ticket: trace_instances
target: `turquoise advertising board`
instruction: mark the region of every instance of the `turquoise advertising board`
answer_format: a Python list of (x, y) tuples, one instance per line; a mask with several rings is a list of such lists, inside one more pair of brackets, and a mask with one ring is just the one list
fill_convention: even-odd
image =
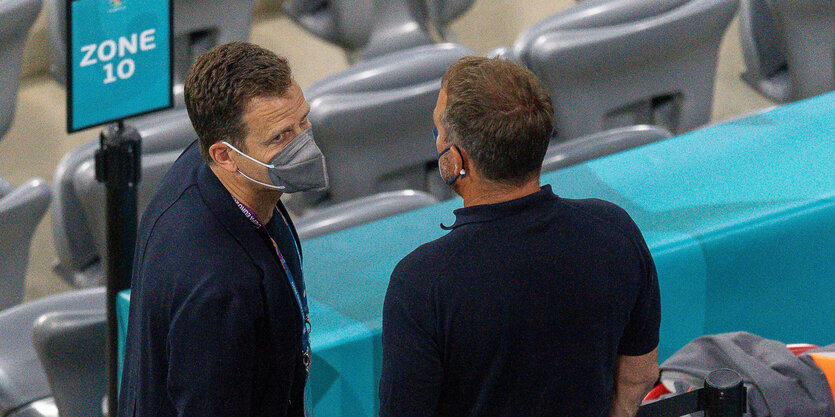
[(68, 112), (68, 131), (72, 132), (129, 117), (171, 107), (173, 103), (172, 91), (171, 14), (171, 0), (70, 0), (67, 4), (67, 35), (69, 50), (67, 54), (68, 82), (67, 108)]

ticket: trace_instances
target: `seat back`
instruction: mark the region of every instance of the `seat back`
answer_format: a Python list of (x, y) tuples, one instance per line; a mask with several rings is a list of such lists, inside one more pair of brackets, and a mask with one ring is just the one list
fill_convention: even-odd
[[(56, 272), (75, 285), (84, 286), (94, 285), (101, 282), (103, 271), (101, 261), (104, 254), (104, 185), (94, 181), (94, 155), (99, 146), (98, 141), (91, 141), (66, 154), (59, 163), (54, 176), (53, 191), (55, 203), (52, 207), (52, 228), (57, 257)], [(138, 118), (129, 123), (137, 128), (142, 138), (143, 171), (139, 187), (139, 214), (153, 193), (166, 167), (166, 161), (173, 162), (177, 155), (189, 144), (197, 138), (184, 108)]]
[(474, 54), (471, 50), (455, 43), (443, 43), (420, 46), (397, 52), (360, 62), (338, 73), (318, 81), (304, 91), (308, 102), (325, 95), (352, 93), (372, 92), (402, 88), (439, 79), (450, 65), (462, 57)]
[(401, 190), (391, 192), (381, 193), (356, 199), (307, 214), (299, 220), (294, 223), (300, 239), (305, 240), (332, 233), (362, 224), (385, 218), (415, 209), (432, 205), (438, 203), (438, 199), (427, 193), (413, 190)]
[(102, 415), (102, 401), (106, 391), (106, 373), (105, 352), (107, 332), (106, 314), (103, 310), (51, 312), (39, 317), (34, 325), (33, 336), (34, 345), (50, 386), (55, 403), (61, 417), (90, 417)]
[(375, 0), (286, 0), (281, 4), (285, 13), (301, 26), (316, 36), (349, 50), (356, 50), (365, 44), (368, 40), (375, 17), (374, 8)]
[(426, 29), (427, 15), (427, 6), (424, 0), (337, 0), (323, 1), (289, 0), (283, 3), (283, 7), (289, 16), (311, 33), (350, 51), (356, 51), (360, 60), (368, 59), (393, 52), (434, 42)]
[[(106, 190), (103, 184), (98, 182), (95, 178), (95, 168), (93, 164), (84, 164), (76, 171), (74, 181), (75, 193), (79, 198), (84, 215), (90, 228), (92, 240), (99, 259), (106, 261), (107, 248), (106, 233)], [(142, 175), (137, 194), (138, 198), (137, 205), (138, 214), (141, 215), (155, 193), (164, 176), (182, 152), (181, 148), (173, 151), (158, 153), (143, 153), (142, 160)]]
[[(36, 319), (49, 312), (92, 310), (104, 310), (106, 296), (104, 287), (90, 289), (72, 291), (27, 302), (0, 312), (0, 416), (15, 415), (13, 410), (20, 410), (51, 395), (48, 382), (33, 343), (33, 330)], [(96, 349), (92, 345), (87, 348)]]
[(776, 20), (770, 5), (764, 0), (740, 0), (739, 15), (739, 27), (740, 43), (747, 71), (760, 78), (769, 78), (786, 69), (785, 44), (784, 35)]
[(427, 9), (424, 0), (375, 0), (375, 18), (368, 41), (358, 52), (358, 58), (363, 60), (414, 47), (421, 45), (432, 44), (434, 41), (428, 31), (427, 26)]
[(425, 190), (428, 168), (437, 158), (437, 151), (432, 144), (432, 121), (431, 116), (440, 88), (440, 80), (433, 80), (413, 86), (377, 92), (353, 93), (329, 95), (312, 100), (310, 116), (316, 141), (326, 158), (326, 166), (330, 180), (329, 199), (330, 203), (338, 203), (384, 191), (407, 189)]
[(215, 0), (211, 1), (201, 0), (174, 0), (174, 82), (175, 86), (184, 83), (192, 62), (201, 54), (209, 50), (215, 46), (234, 41), (246, 41), (250, 34), (252, 15), (254, 0)]
[[(335, 204), (381, 192), (408, 189), (423, 191), (432, 191), (439, 180), (437, 172), (437, 152), (432, 143), (432, 113), (440, 88), (440, 78), (451, 63), (472, 52), (460, 46), (451, 44), (433, 44), (391, 54), (361, 63), (313, 85), (306, 93), (311, 109), (310, 116), (316, 141), (325, 156), (331, 186), (326, 197), (316, 193), (307, 193), (302, 198), (307, 206), (318, 204), (325, 197), (329, 203)], [(436, 187), (443, 191), (447, 187)]]
[(635, 125), (626, 127), (617, 128), (570, 140), (566, 142), (552, 144), (546, 152), (542, 167), (542, 172), (547, 172), (582, 163), (591, 160), (651, 143), (671, 137), (672, 133), (661, 127), (646, 125)]
[(28, 265), (30, 245), (35, 230), (49, 206), (50, 198), (50, 190), (48, 184), (39, 177), (28, 181), (16, 189), (4, 180), (0, 178), (0, 311), (17, 304), (23, 301), (26, 271)]
[(33, 24), (41, 8), (41, 0), (5, 0), (0, 3), (0, 140), (11, 125), (14, 115), (17, 92), (19, 85), (19, 81), (24, 55), (24, 45), (30, 28)]
[(786, 60), (790, 85), (790, 100), (797, 100), (814, 96), (835, 89), (835, 7), (832, 0), (818, 0), (784, 1), (768, 0), (784, 36)]
[[(192, 63), (197, 56), (215, 46), (234, 41), (246, 41), (249, 36), (254, 0), (213, 1), (197, 0), (173, 0), (174, 51), (174, 78), (175, 92), (180, 92), (177, 86), (182, 84)], [(52, 59), (50, 68), (53, 75), (59, 82), (64, 83), (66, 79), (66, 11), (66, 0), (54, 0), (49, 15), (49, 41)]]
[(737, 0), (594, 0), (578, 4), (535, 25), (519, 37), (512, 50), (512, 56), (527, 66), (543, 81), (555, 106), (555, 125), (557, 141), (563, 141), (617, 127), (639, 124), (659, 125), (674, 133), (687, 131), (706, 123), (710, 119), (714, 80), (719, 43), (737, 8)]

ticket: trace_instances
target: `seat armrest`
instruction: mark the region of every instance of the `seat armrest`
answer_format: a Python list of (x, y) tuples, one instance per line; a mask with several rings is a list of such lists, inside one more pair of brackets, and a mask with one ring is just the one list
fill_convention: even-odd
[(60, 417), (68, 417), (100, 416), (102, 412), (102, 402), (106, 389), (106, 378), (105, 353), (107, 326), (105, 310), (84, 310), (82, 311), (71, 311), (53, 312), (40, 316), (35, 323), (33, 331), (33, 340), (38, 356), (46, 374)]
[(541, 172), (547, 172), (578, 164), (594, 159), (658, 141), (673, 136), (668, 130), (657, 126), (647, 125), (636, 125), (621, 128), (617, 128), (581, 137), (565, 142), (552, 145), (547, 149)]
[(313, 238), (384, 218), (415, 209), (435, 204), (439, 201), (428, 193), (412, 190), (401, 190), (399, 191), (387, 192), (359, 198), (329, 207), (321, 210), (317, 210), (303, 217), (294, 224), (301, 240)]

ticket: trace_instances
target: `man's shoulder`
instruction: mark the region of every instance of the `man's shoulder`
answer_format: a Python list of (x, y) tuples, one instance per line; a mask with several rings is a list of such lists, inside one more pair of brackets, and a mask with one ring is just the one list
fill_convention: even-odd
[(134, 279), (158, 288), (161, 291), (174, 291), (173, 298), (179, 298), (202, 287), (208, 293), (215, 292), (250, 293), (259, 287), (262, 275), (260, 269), (250, 261), (248, 254), (235, 238), (218, 220), (205, 204), (196, 186), (187, 189), (176, 199), (145, 224), (137, 243), (137, 254), (134, 267)]
[(592, 198), (588, 199), (560, 199), (564, 204), (571, 209), (576, 216), (582, 219), (589, 219), (595, 221), (596, 224), (610, 227), (627, 235), (631, 238), (635, 237), (636, 232), (640, 236), (638, 228), (631, 217), (626, 210), (614, 203), (601, 199)]
[(397, 264), (392, 274), (392, 279), (403, 279), (413, 281), (417, 280), (426, 281), (426, 280), (433, 281), (449, 268), (449, 260), (455, 258), (456, 253), (464, 247), (464, 243), (459, 235), (453, 232), (429, 242), (422, 244), (407, 255)]
[(198, 181), (198, 172), (203, 163), (196, 140), (187, 147), (172, 165), (161, 181), (154, 195), (149, 202), (145, 212), (147, 216), (153, 216), (158, 214), (173, 202), (178, 199), (188, 189), (196, 185)]

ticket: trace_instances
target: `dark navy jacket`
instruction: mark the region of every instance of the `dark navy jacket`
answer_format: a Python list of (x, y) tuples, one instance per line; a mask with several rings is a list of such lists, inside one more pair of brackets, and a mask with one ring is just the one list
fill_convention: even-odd
[(393, 271), (383, 307), (380, 417), (526, 417), (533, 416), (608, 417), (617, 355), (641, 356), (656, 348), (659, 338), (660, 310), (659, 288), (653, 260), (639, 229), (623, 209), (602, 200), (575, 200), (559, 198), (547, 184), (539, 192), (503, 203), (472, 206), (455, 210), (456, 220), (447, 235), (421, 246), (402, 260)]
[[(157, 194), (146, 209), (139, 227), (133, 273), (129, 323), (119, 405), (119, 416), (202, 416), (303, 416), (304, 369), (301, 360), (301, 315), (286, 276), (264, 231), (255, 228), (234, 203), (233, 198), (201, 158), (196, 141), (186, 149), (165, 177)], [(292, 224), (287, 229), (277, 212), (269, 224), (284, 242), (298, 240)], [(300, 282), (300, 254), (293, 248), (291, 255), (291, 273)], [(277, 208), (287, 215), (280, 202)]]

